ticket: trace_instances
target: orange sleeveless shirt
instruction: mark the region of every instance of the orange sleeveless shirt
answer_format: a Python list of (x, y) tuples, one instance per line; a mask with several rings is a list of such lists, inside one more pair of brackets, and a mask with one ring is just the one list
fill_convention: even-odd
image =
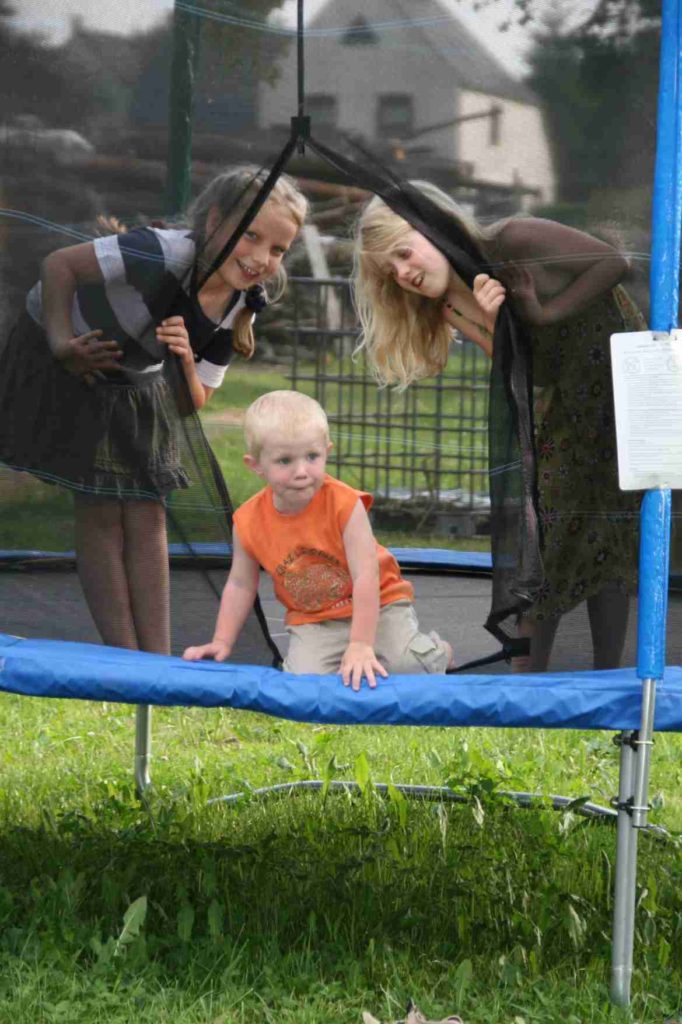
[[(359, 499), (368, 511), (373, 503), (372, 497), (326, 475), (322, 486), (302, 512), (290, 515), (279, 513), (274, 506), (271, 488), (267, 487), (243, 504), (234, 514), (234, 523), (241, 543), (247, 553), (263, 567), (273, 580), (276, 597), (287, 609), (286, 624), (295, 625), (352, 617), (352, 580), (344, 548), (343, 532)], [(400, 600), (413, 600), (413, 586), (402, 578), (397, 562), (387, 549), (377, 543), (380, 583), (380, 606)]]

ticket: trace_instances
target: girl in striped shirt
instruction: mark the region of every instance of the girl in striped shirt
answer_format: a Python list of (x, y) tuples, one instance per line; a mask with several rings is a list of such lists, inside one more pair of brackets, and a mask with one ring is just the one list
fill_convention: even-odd
[[(282, 260), (306, 218), (307, 202), (288, 177), (280, 177), (269, 196), (229, 254), (216, 269), (213, 264), (264, 181), (263, 173), (247, 166), (222, 173), (207, 186), (189, 211), (189, 227), (143, 227), (58, 250), (44, 260), (40, 282), (28, 293), (26, 308), (0, 356), (0, 461), (74, 491), (76, 563), (86, 599), (104, 643), (167, 654), (171, 647), (165, 498), (172, 490), (188, 486), (188, 478), (179, 453), (179, 419), (186, 407), (201, 408), (221, 382), (234, 349), (248, 358), (254, 351), (252, 320), (266, 300), (263, 284), (271, 280), (280, 295), (285, 282)], [(178, 357), (184, 382), (180, 403), (170, 384), (168, 352)]]

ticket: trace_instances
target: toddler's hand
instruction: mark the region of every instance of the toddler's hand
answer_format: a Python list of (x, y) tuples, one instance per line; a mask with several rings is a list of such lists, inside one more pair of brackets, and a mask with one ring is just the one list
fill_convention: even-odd
[(180, 316), (174, 316), (164, 320), (156, 327), (156, 338), (159, 343), (167, 345), (171, 352), (178, 356), (183, 363), (194, 363), (194, 355), (187, 330), (184, 323), (184, 319)]
[(194, 661), (211, 658), (217, 662), (223, 662), (228, 658), (231, 652), (232, 646), (223, 641), (214, 641), (200, 646), (193, 646), (189, 647), (184, 651), (183, 656), (184, 660)]
[(388, 677), (388, 672), (376, 657), (373, 647), (367, 643), (356, 641), (349, 644), (343, 656), (339, 669), (345, 686), (351, 685), (353, 690), (359, 691), (363, 676), (367, 679), (370, 688), (376, 688), (376, 673), (384, 677)]

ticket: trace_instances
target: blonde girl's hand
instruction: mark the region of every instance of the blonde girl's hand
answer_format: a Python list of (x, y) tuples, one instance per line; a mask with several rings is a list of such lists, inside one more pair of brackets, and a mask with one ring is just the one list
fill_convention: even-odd
[(163, 320), (156, 328), (156, 338), (159, 343), (167, 345), (170, 351), (179, 357), (184, 364), (194, 363), (194, 355), (187, 330), (184, 323), (184, 319), (180, 316), (174, 316)]
[(89, 384), (94, 384), (97, 378), (106, 372), (118, 370), (123, 353), (116, 341), (101, 341), (102, 330), (94, 330), (61, 343), (55, 350), (55, 357), (71, 375), (82, 379)]
[(474, 296), (483, 313), (484, 325), (489, 332), (493, 334), (499, 308), (506, 299), (506, 288), (500, 281), (485, 274), (479, 274), (474, 278), (473, 287)]

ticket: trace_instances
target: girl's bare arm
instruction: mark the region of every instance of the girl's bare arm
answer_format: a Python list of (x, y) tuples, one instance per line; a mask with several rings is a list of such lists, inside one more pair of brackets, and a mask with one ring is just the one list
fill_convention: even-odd
[(494, 329), (498, 311), (505, 298), (505, 288), (499, 281), (481, 273), (474, 280), (473, 294), (462, 282), (462, 288), (446, 296), (444, 307), (444, 315), (446, 320), (459, 331), (479, 346), (488, 357), (492, 357)]
[(50, 347), (54, 353), (58, 354), (61, 348), (73, 338), (72, 309), (73, 298), (78, 286), (82, 284), (103, 282), (103, 278), (92, 242), (55, 250), (43, 260), (41, 267), (42, 299), (43, 317)]
[[(628, 258), (608, 244), (584, 232), (552, 221), (539, 218), (521, 218), (508, 221), (497, 236), (501, 261), (500, 276), (511, 292), (514, 305), (522, 319), (531, 324), (540, 326), (558, 322), (585, 309), (600, 295), (614, 287), (623, 278), (629, 267)], [(538, 288), (541, 272), (545, 288)]]
[(230, 654), (255, 600), (258, 589), (259, 568), (258, 563), (244, 550), (235, 528), (233, 532), (233, 551), (232, 566), (222, 596), (212, 642), (200, 646), (187, 648), (182, 656), (187, 660), (200, 660), (204, 658), (212, 658), (217, 661), (224, 661)]
[(181, 362), (186, 382), (195, 408), (200, 409), (205, 405), (215, 390), (203, 384), (198, 375), (193, 351), (184, 321), (180, 315), (164, 319), (156, 328), (156, 337), (159, 342), (167, 345), (171, 352), (178, 356)]
[(380, 595), (379, 572), (376, 544), (364, 505), (359, 499), (343, 532), (343, 543), (353, 583), (352, 616), (349, 643), (341, 663), (340, 670), (345, 685), (352, 685), (353, 689), (359, 689), (363, 675), (371, 687), (376, 686), (376, 673), (386, 677), (387, 672), (377, 659), (374, 650), (374, 646), (380, 609)]
[(64, 363), (65, 367), (78, 376), (88, 377), (92, 373), (117, 369), (121, 352), (116, 342), (101, 339), (102, 332), (97, 329), (75, 337), (72, 319), (73, 299), (78, 285), (104, 282), (92, 243), (84, 243), (79, 245), (57, 250), (47, 256), (41, 266), (42, 314), (47, 340), (53, 355)]

